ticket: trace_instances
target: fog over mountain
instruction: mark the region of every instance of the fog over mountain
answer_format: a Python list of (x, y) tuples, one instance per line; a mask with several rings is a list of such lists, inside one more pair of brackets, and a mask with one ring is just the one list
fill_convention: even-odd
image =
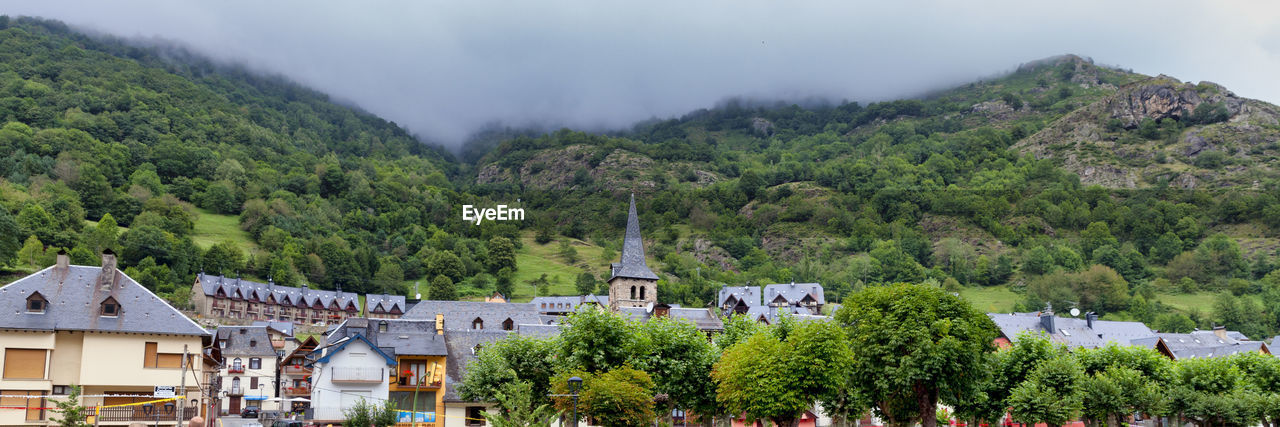
[(1052, 8), (1022, 1), (790, 2), (757, 1), (653, 2), (540, 1), (536, 2), (290, 2), (48, 1), (7, 2), (0, 13), (60, 19), (75, 27), (126, 37), (169, 40), (215, 58), (282, 75), (358, 105), (428, 138), (455, 147), (474, 130), (491, 123), (600, 129), (625, 127), (641, 119), (671, 117), (736, 96), (760, 99), (876, 100), (914, 95), (1011, 70), (1021, 62), (1070, 52), (1146, 74), (1167, 74), (1185, 81), (1212, 80), (1248, 97), (1280, 103), (1280, 5), (1265, 1), (1160, 1), (1055, 3)]

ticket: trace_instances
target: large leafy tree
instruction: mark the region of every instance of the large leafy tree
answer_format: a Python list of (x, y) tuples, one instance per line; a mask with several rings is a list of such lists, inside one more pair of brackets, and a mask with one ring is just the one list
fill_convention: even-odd
[(20, 238), (19, 226), (6, 209), (0, 206), (0, 267), (12, 265), (22, 245), (22, 241)]
[(560, 335), (559, 361), (566, 370), (580, 370), (590, 373), (601, 372), (624, 365), (636, 355), (640, 337), (636, 331), (637, 325), (621, 317), (601, 310), (585, 309), (576, 312), (564, 319)]
[(550, 380), (555, 371), (555, 353), (558, 344), (554, 341), (520, 336), (512, 336), (489, 344), (480, 344), (477, 359), (470, 364), (458, 388), (459, 395), (464, 399), (489, 402), (500, 401), (499, 395), (505, 393), (508, 398), (513, 398), (512, 391), (503, 389), (504, 384), (519, 382), (528, 384), (531, 388), (531, 397), (524, 408), (504, 407), (508, 410), (524, 409), (531, 410), (541, 404), (549, 403), (548, 395)]
[(691, 322), (658, 317), (637, 327), (641, 342), (635, 363), (636, 367), (652, 375), (656, 390), (667, 395), (668, 406), (682, 408), (701, 414), (716, 414), (715, 384), (709, 380), (713, 365), (718, 359), (721, 352)]
[(849, 342), (843, 330), (835, 323), (824, 321), (813, 321), (796, 324), (783, 332), (776, 325), (770, 333), (756, 333), (727, 349), (715, 366), (712, 376), (718, 383), (716, 398), (731, 413), (744, 413), (749, 421), (768, 419), (776, 425), (784, 427), (795, 427), (801, 415), (816, 402), (830, 402), (840, 399), (840, 389), (847, 386), (849, 369), (854, 363)]
[(872, 403), (881, 417), (897, 424), (917, 420), (925, 427), (934, 427), (936, 423), (935, 411), (941, 397), (947, 402), (974, 398), (980, 391), (985, 364), (985, 354), (994, 350), (995, 325), (987, 316), (962, 299), (931, 285), (901, 283), (889, 286), (872, 287), (851, 296), (835, 316), (838, 322), (847, 327), (854, 358), (849, 374), (859, 380), (854, 383), (861, 394)]
[(1068, 355), (1061, 355), (1039, 363), (1029, 374), (1026, 380), (1012, 389), (1008, 401), (1010, 413), (1015, 420), (1032, 424), (1043, 423), (1051, 427), (1061, 426), (1075, 417), (1080, 410), (1083, 394), (1084, 370), (1074, 358)]

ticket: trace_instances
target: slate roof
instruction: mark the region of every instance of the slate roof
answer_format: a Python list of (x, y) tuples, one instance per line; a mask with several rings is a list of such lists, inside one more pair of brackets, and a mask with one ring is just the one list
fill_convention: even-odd
[(402, 314), (407, 311), (406, 306), (406, 297), (399, 295), (377, 294), (366, 294), (366, 306), (369, 313), (381, 313)]
[(732, 287), (726, 286), (720, 289), (718, 296), (718, 306), (723, 308), (730, 296), (737, 300), (744, 301), (748, 307), (761, 306), (761, 288), (758, 286), (736, 286)]
[(276, 285), (272, 282), (262, 283), (251, 281), (201, 273), (197, 276), (197, 280), (201, 285), (201, 291), (208, 296), (215, 296), (220, 288), (228, 298), (234, 298), (255, 299), (264, 303), (269, 295), (273, 296), (277, 304), (283, 304), (287, 301), (289, 305), (301, 307), (313, 307), (317, 301), (326, 309), (330, 309), (335, 301), (341, 310), (359, 312), (361, 308), (357, 293), (314, 289), (306, 287), (291, 287)]
[(292, 322), (256, 320), (251, 324), (254, 326), (264, 326), (281, 333), (289, 337), (294, 337), (294, 325)]
[(545, 338), (557, 336), (560, 334), (560, 325), (555, 324), (547, 325), (523, 324), (517, 326), (516, 333), (521, 336), (527, 336), (537, 338)]
[(1203, 358), (1222, 357), (1244, 352), (1258, 352), (1269, 349), (1264, 342), (1236, 339), (1245, 335), (1232, 331), (1227, 331), (1224, 337), (1219, 337), (1212, 331), (1195, 331), (1190, 333), (1158, 333), (1159, 336), (1178, 359), (1191, 358)]
[[(0, 289), (0, 329), (12, 329), (54, 331), (86, 331), (142, 333), (208, 336), (209, 332), (204, 329), (121, 271), (112, 268), (104, 278), (102, 267), (70, 265), (58, 266), (54, 265), (15, 281)], [(27, 298), (37, 291), (48, 302), (44, 313), (30, 313), (26, 311)], [(119, 316), (100, 316), (100, 304), (110, 296), (120, 304)], [(99, 282), (105, 282), (105, 287), (99, 286)]]
[(648, 268), (645, 258), (643, 243), (639, 226), (634, 194), (631, 195), (627, 222), (620, 262), (611, 264), (611, 275), (610, 281), (617, 277), (656, 280), (660, 278)]
[[(216, 343), (219, 347), (223, 356), (249, 356), (272, 357), (277, 355), (272, 345), (266, 326), (220, 326), (216, 332)], [(224, 341), (226, 343), (225, 347), (221, 345)]]
[[(393, 357), (401, 355), (415, 355), (442, 356), (446, 355), (445, 340), (443, 336), (436, 333), (434, 320), (400, 319), (378, 319), (350, 318), (341, 323), (334, 331), (325, 337), (326, 345), (335, 345), (358, 334), (366, 338), (381, 351)], [(383, 324), (388, 328), (384, 333), (380, 328)]]
[(468, 367), (477, 357), (475, 349), (477, 345), (483, 346), (511, 336), (512, 332), (507, 331), (473, 330), (466, 331), (446, 331), (445, 339), (448, 355), (448, 361), (446, 368), (445, 394), (441, 398), (447, 402), (464, 402), (457, 394), (457, 385), (461, 383)]
[(579, 296), (558, 296), (536, 297), (532, 299), (530, 303), (535, 305), (540, 313), (567, 313), (575, 311), (579, 305), (587, 303), (595, 303), (602, 307), (609, 307), (609, 299), (607, 295), (581, 295)]
[(503, 323), (508, 319), (512, 320), (513, 325), (530, 324), (541, 324), (545, 323), (536, 306), (531, 303), (502, 303), (459, 301), (440, 301), (424, 300), (415, 305), (411, 310), (403, 315), (401, 319), (420, 319), (434, 321), (436, 314), (444, 314), (444, 330), (473, 330), (473, 320), (478, 319), (482, 320), (484, 330), (502, 330)]
[(1048, 332), (1051, 340), (1066, 345), (1070, 348), (1097, 348), (1113, 342), (1122, 345), (1144, 345), (1147, 340), (1157, 337), (1156, 333), (1140, 322), (1093, 320), (1091, 328), (1086, 319), (1058, 317), (1050, 313), (1043, 316), (1052, 316), (1053, 330), (1047, 330), (1039, 313), (989, 313), (988, 315), (994, 322), (1004, 336), (1012, 341), (1016, 341), (1018, 334), (1024, 331)]
[[(691, 321), (699, 330), (706, 331), (719, 331), (723, 330), (723, 323), (719, 317), (710, 309), (702, 308), (685, 308), (673, 307), (669, 309), (669, 317), (676, 319), (681, 319)], [(653, 317), (654, 306), (650, 305), (646, 307), (620, 307), (617, 309), (619, 314), (626, 318), (637, 321), (646, 322)]]
[(820, 320), (829, 319), (829, 316), (814, 315), (807, 309), (794, 306), (771, 307), (765, 306), (755, 306), (749, 308), (744, 315), (748, 316), (751, 320), (758, 321), (762, 318), (770, 324), (775, 324), (784, 313), (791, 315), (794, 319), (803, 321), (812, 320)]
[(766, 305), (771, 304), (778, 296), (782, 296), (789, 304), (799, 304), (806, 296), (810, 296), (819, 304), (825, 304), (825, 298), (822, 286), (817, 283), (792, 283), (786, 284), (773, 284), (765, 286), (763, 290), (764, 295), (763, 302)]

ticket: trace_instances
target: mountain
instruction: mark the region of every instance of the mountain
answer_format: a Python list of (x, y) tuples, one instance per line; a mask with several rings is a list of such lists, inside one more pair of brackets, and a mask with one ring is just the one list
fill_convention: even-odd
[[(114, 249), (129, 275), (181, 305), (194, 273), (204, 271), (361, 292), (424, 293), (455, 288), (463, 299), (499, 290), (521, 301), (535, 288), (563, 294), (597, 291), (620, 246), (628, 193), (636, 193), (651, 266), (660, 277), (659, 300), (693, 306), (712, 304), (720, 285), (821, 281), (833, 302), (874, 283), (921, 281), (948, 287), (989, 311), (1075, 306), (1110, 319), (1139, 319), (1170, 331), (1223, 324), (1256, 336), (1280, 331), (1280, 273), (1274, 273), (1280, 238), (1280, 181), (1273, 172), (1276, 106), (1241, 98), (1213, 84), (1190, 85), (1104, 66), (1070, 55), (1029, 62), (1003, 75), (915, 98), (865, 104), (807, 105), (737, 101), (608, 133), (490, 129), (459, 158), (414, 140), (403, 128), (284, 79), (216, 63), (179, 49), (85, 35), (52, 20), (0, 18), (0, 150), (10, 154), (0, 161), (0, 261), (12, 276), (49, 264), (56, 249), (67, 248), (75, 262), (93, 264), (97, 250)], [(525, 209), (524, 221), (463, 222), (461, 206), (492, 207), (500, 203)]]

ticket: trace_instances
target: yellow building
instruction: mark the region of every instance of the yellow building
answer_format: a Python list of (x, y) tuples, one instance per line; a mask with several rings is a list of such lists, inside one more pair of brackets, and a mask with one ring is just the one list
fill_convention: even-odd
[(203, 401), (200, 388), (202, 338), (210, 334), (141, 285), (116, 269), (116, 258), (109, 251), (103, 254), (102, 267), (69, 265), (66, 254), (59, 254), (55, 265), (1, 287), (0, 292), (0, 355), (4, 367), (0, 380), (0, 417), (0, 425), (47, 425), (56, 400), (69, 393), (72, 384), (83, 386), (84, 406), (113, 405), (151, 401), (157, 386), (169, 386), (185, 398), (143, 405), (103, 407), (100, 425), (125, 425), (135, 421), (173, 425), (180, 410), (188, 418), (198, 414)]

